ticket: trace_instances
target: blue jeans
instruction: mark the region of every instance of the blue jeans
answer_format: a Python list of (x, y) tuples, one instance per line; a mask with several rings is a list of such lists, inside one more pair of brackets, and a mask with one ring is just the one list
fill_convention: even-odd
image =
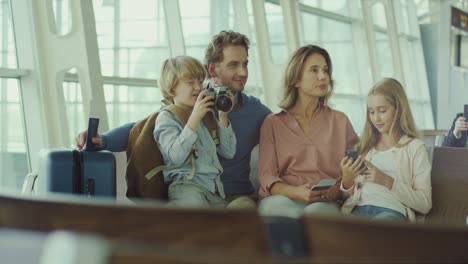
[(355, 215), (360, 216), (370, 217), (373, 220), (385, 219), (392, 220), (404, 220), (407, 218), (403, 214), (397, 211), (390, 209), (382, 207), (370, 205), (365, 205), (363, 206), (355, 206), (352, 211), (351, 214)]

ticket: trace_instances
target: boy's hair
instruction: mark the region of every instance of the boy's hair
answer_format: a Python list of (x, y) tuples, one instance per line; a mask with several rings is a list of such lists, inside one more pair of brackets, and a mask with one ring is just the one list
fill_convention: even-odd
[[(380, 95), (384, 97), (387, 102), (395, 108), (395, 115), (389, 132), (395, 145), (399, 148), (407, 144), (401, 145), (397, 143), (404, 134), (411, 138), (418, 138), (418, 134), (406, 94), (400, 82), (392, 78), (385, 78), (375, 84), (368, 94), (368, 96), (375, 95)], [(377, 144), (379, 133), (372, 123), (369, 116), (369, 110), (366, 110), (366, 121), (365, 125), (358, 148), (359, 152), (365, 155)]]
[(201, 63), (196, 59), (192, 57), (188, 56), (177, 56), (177, 57), (166, 59), (163, 63), (160, 76), (160, 84), (161, 92), (163, 96), (166, 100), (173, 102), (173, 88), (181, 81), (192, 79), (196, 79), (203, 83), (207, 75), (205, 69)]
[(244, 46), (246, 50), (248, 57), (248, 51), (250, 43), (249, 39), (244, 35), (240, 33), (232, 31), (222, 31), (214, 36), (211, 42), (208, 46), (205, 53), (205, 64), (207, 67), (209, 63), (213, 63), (220, 62), (224, 59), (223, 56), (223, 48), (227, 46)]
[(288, 109), (294, 106), (298, 98), (298, 90), (296, 84), (302, 77), (302, 72), (306, 61), (311, 55), (315, 54), (319, 54), (323, 56), (327, 64), (329, 73), (330, 83), (330, 88), (325, 96), (320, 98), (319, 101), (325, 105), (327, 104), (329, 98), (332, 94), (334, 86), (334, 81), (332, 77), (333, 69), (331, 59), (327, 51), (319, 46), (313, 45), (306, 45), (296, 50), (290, 58), (285, 70), (283, 80), (283, 94), (278, 106), (284, 109)]

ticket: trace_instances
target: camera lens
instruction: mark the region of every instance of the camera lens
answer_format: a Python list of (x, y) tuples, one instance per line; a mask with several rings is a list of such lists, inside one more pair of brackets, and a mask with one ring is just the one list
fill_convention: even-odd
[(230, 110), (232, 106), (232, 101), (228, 96), (222, 95), (223, 96), (219, 96), (216, 101), (216, 108), (221, 111), (226, 112)]

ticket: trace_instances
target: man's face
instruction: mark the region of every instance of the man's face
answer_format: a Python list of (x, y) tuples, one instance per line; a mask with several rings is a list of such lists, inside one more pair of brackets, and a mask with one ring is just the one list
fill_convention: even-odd
[(223, 48), (223, 61), (215, 63), (210, 71), (210, 76), (214, 79), (215, 85), (220, 85), (228, 87), (230, 91), (235, 93), (243, 91), (248, 77), (248, 62), (247, 51), (244, 46), (235, 46), (231, 45)]

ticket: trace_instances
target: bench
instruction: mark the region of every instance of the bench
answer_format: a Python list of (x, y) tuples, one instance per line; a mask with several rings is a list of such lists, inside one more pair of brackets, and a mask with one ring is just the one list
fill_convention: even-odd
[(468, 148), (433, 147), (432, 156), (432, 168), (431, 172), (432, 188), (432, 199), (433, 205), (431, 210), (426, 217), (426, 222), (433, 223), (438, 223), (448, 225), (466, 226), (468, 211)]
[[(163, 207), (152, 204), (120, 205), (110, 201), (92, 200), (61, 195), (48, 195), (47, 200), (39, 197), (29, 198), (11, 195), (0, 195), (0, 227), (35, 231), (48, 232), (56, 230), (71, 230), (76, 232), (96, 234), (113, 241), (138, 241), (159, 246), (161, 252), (197, 252), (201, 256), (208, 256), (216, 254), (218, 261), (213, 263), (218, 263), (220, 258), (227, 259), (267, 259), (268, 253), (265, 234), (262, 220), (255, 210), (188, 209)], [(184, 257), (179, 253), (178, 258)]]

